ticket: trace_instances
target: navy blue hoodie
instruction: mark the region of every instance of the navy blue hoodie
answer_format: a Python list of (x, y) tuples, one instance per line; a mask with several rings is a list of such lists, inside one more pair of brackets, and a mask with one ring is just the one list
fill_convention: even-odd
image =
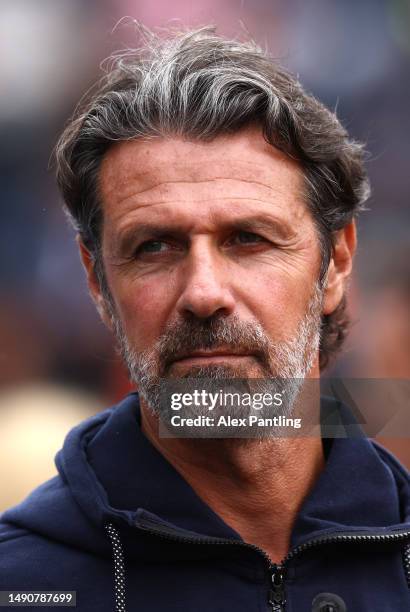
[(190, 612), (340, 611), (403, 612), (410, 610), (409, 580), (410, 564), (410, 498), (408, 473), (388, 452), (365, 438), (337, 438), (325, 444), (326, 466), (300, 510), (292, 531), (290, 552), (281, 564), (272, 564), (264, 551), (247, 543), (200, 499), (184, 479), (151, 444), (141, 431), (138, 395), (134, 392), (117, 405), (85, 421), (70, 431), (56, 458), (58, 475), (37, 488), (25, 501), (4, 513), (0, 522), (0, 590), (76, 591), (76, 608), (81, 611)]

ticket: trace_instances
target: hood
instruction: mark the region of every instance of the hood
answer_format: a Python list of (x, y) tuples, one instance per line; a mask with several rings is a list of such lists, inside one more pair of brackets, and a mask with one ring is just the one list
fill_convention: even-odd
[[(184, 479), (155, 448), (141, 432), (138, 393), (132, 393), (117, 405), (83, 422), (68, 433), (63, 446), (55, 457), (58, 475), (42, 485), (20, 504), (4, 513), (2, 521), (104, 557), (111, 554), (111, 544), (106, 532), (108, 524), (115, 525), (119, 532), (127, 531), (127, 556), (137, 556), (141, 551), (145, 535), (134, 528), (144, 519), (182, 533), (243, 541), (241, 537), (202, 501)], [(305, 499), (294, 526), (291, 543), (294, 548), (307, 540), (326, 533), (353, 531), (365, 532), (378, 530), (387, 533), (410, 527), (410, 498), (408, 473), (390, 453), (363, 437), (353, 438), (336, 438), (328, 442), (326, 465), (310, 494)], [(322, 399), (322, 410), (336, 404)]]

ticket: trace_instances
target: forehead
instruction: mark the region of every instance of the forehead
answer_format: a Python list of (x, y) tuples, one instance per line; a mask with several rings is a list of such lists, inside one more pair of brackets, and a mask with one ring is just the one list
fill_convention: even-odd
[(303, 202), (303, 175), (299, 164), (265, 141), (260, 130), (256, 128), (249, 128), (236, 134), (220, 136), (210, 141), (190, 141), (179, 138), (164, 138), (138, 139), (116, 144), (109, 149), (102, 162), (99, 179), (99, 188), (102, 201), (104, 222), (109, 220), (111, 228), (124, 222), (127, 217), (165, 214), (173, 216), (179, 212), (183, 215), (212, 208), (213, 213), (225, 210), (232, 214), (237, 211), (256, 208), (260, 213), (265, 208), (276, 208), (288, 217), (299, 218), (307, 212)]

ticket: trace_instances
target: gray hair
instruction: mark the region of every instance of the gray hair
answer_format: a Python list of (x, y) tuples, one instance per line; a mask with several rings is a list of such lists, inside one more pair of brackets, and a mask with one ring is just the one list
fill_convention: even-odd
[[(215, 34), (214, 28), (208, 27), (192, 31), (176, 34), (164, 39), (148, 32), (144, 48), (117, 53), (111, 58), (107, 73), (79, 107), (58, 141), (55, 152), (57, 179), (68, 215), (94, 260), (95, 268), (103, 290), (108, 291), (102, 261), (100, 236), (103, 217), (98, 187), (98, 175), (103, 156), (114, 142), (146, 137), (182, 135), (193, 140), (211, 140), (221, 134), (232, 133), (254, 123), (262, 128), (265, 140), (299, 162), (304, 175), (306, 199), (317, 228), (322, 252), (320, 281), (324, 280), (332, 252), (334, 233), (348, 224), (363, 207), (370, 191), (363, 163), (363, 145), (351, 140), (335, 115), (304, 90), (298, 80), (271, 58), (254, 43), (227, 40)], [(348, 323), (344, 299), (332, 314), (323, 316), (320, 362), (322, 368), (326, 366), (331, 355), (339, 349), (346, 334)]]

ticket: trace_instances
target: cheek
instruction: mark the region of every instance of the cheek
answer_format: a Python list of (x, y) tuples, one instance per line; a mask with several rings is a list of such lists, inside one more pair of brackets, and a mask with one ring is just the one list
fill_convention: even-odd
[(119, 303), (118, 308), (125, 332), (134, 348), (138, 350), (143, 350), (152, 345), (158, 338), (169, 317), (173, 302), (173, 290), (171, 284), (164, 279), (164, 282), (139, 280), (138, 283), (127, 283), (117, 294)]
[(293, 336), (305, 312), (310, 299), (314, 281), (307, 275), (303, 278), (293, 277), (289, 275), (266, 275), (254, 274), (248, 278), (240, 292), (241, 298), (237, 297), (247, 306), (248, 314), (261, 324), (272, 340), (277, 341), (288, 339)]

